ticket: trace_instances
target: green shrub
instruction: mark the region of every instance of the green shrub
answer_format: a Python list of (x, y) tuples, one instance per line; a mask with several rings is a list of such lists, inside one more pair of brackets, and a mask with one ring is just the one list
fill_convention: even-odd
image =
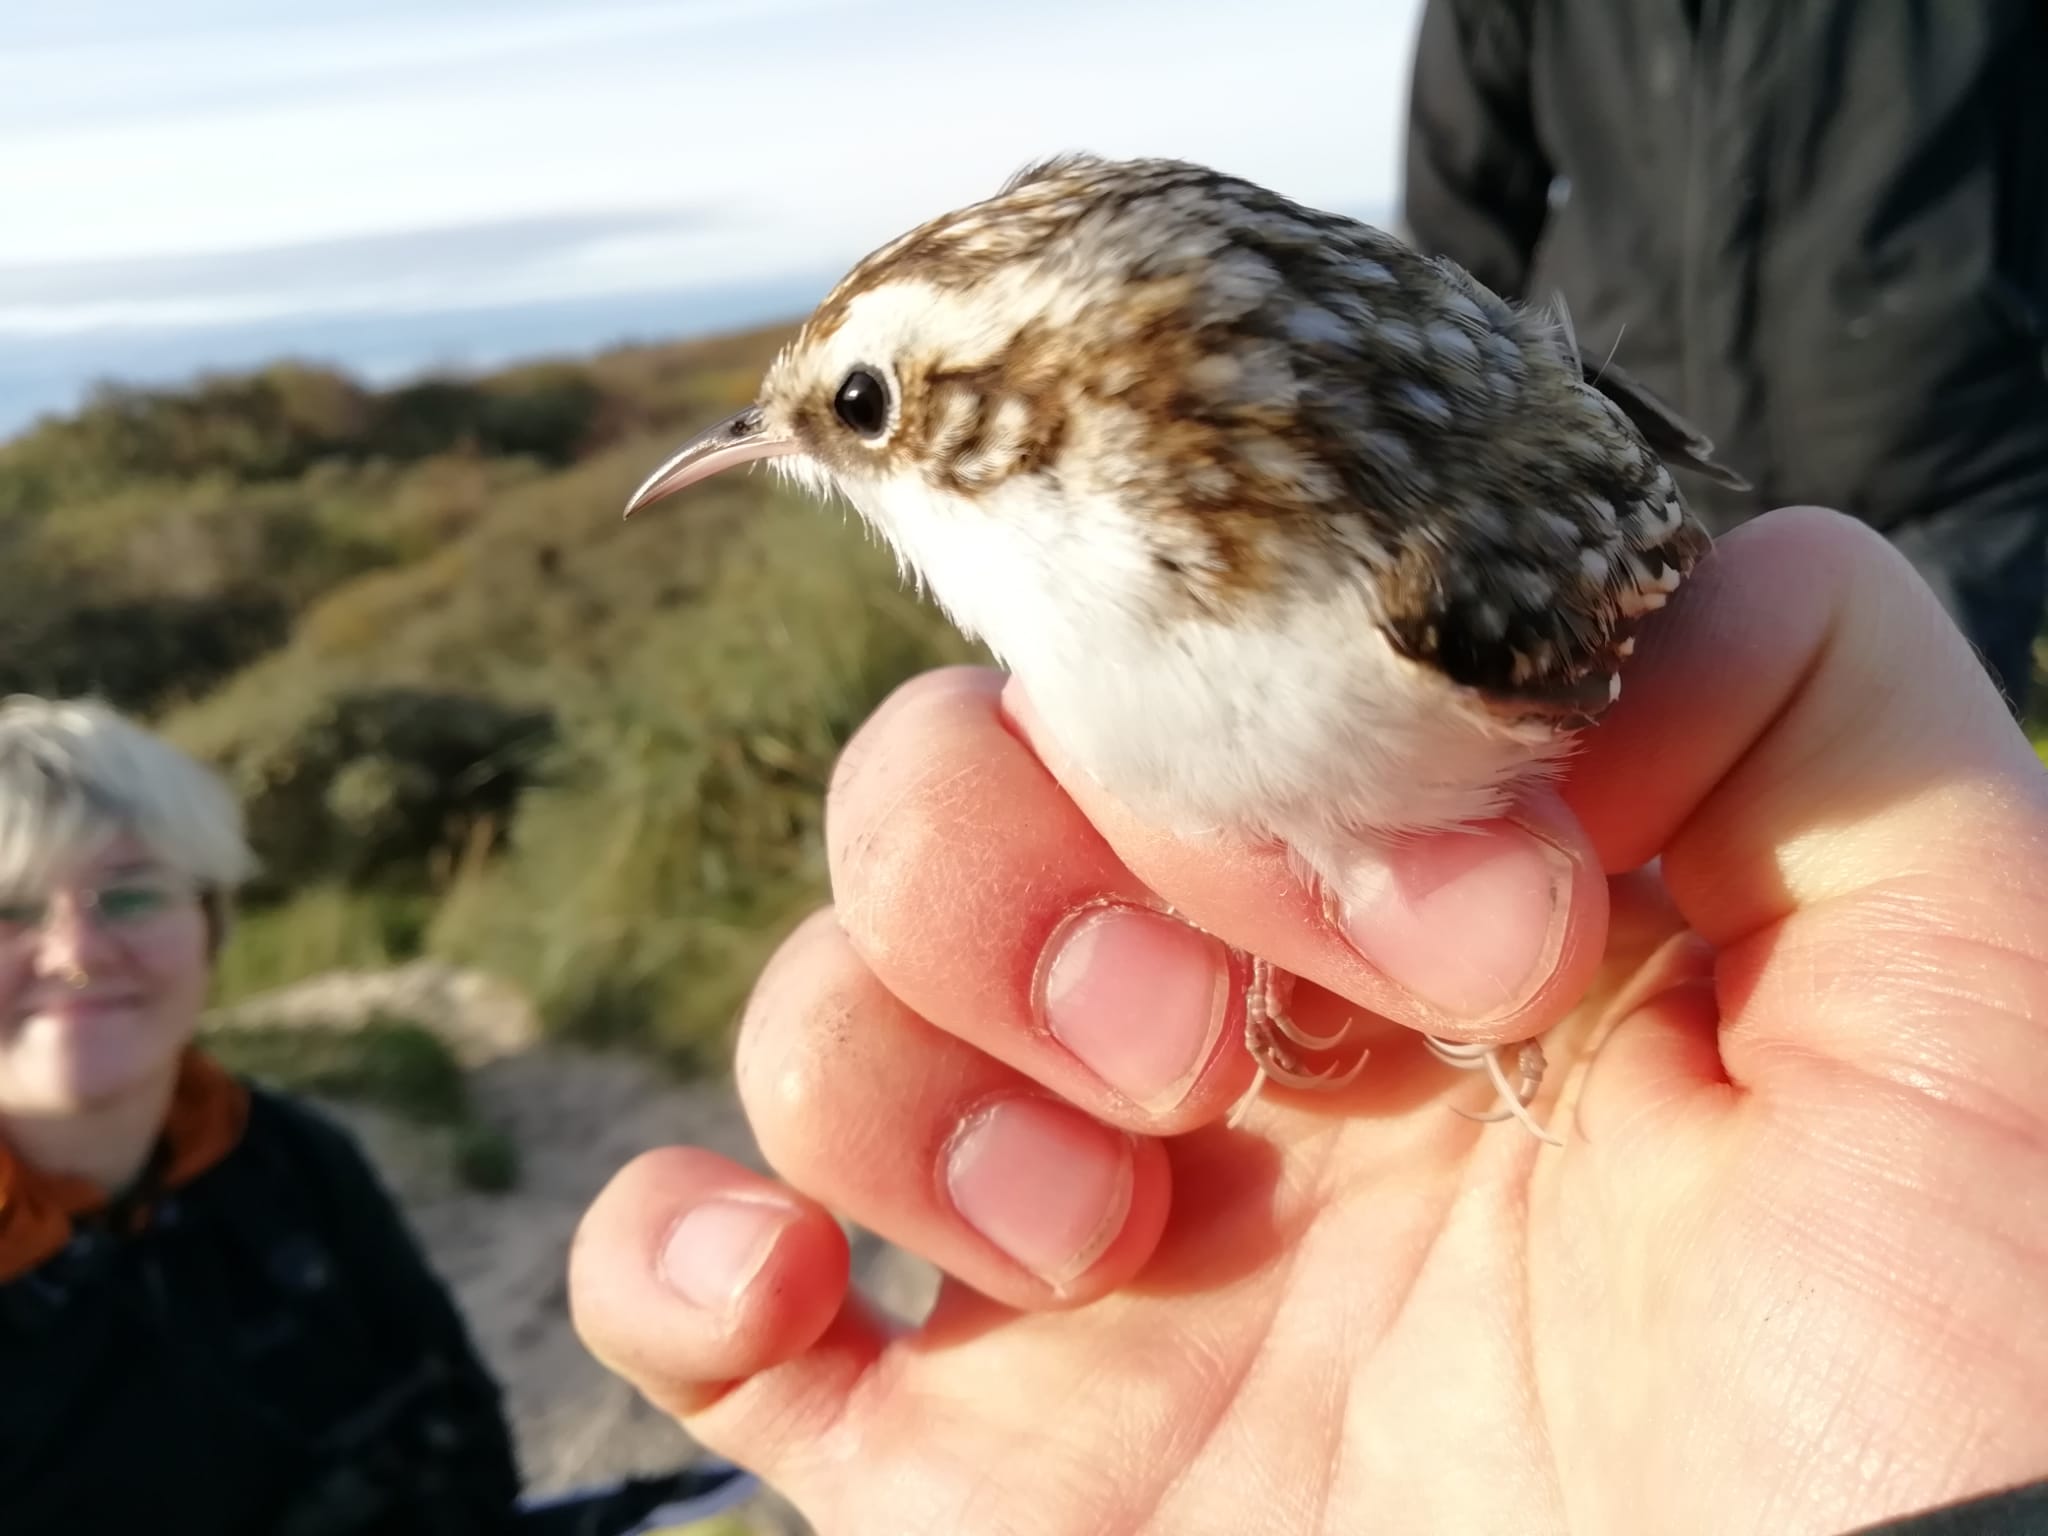
[(914, 673), (974, 654), (933, 610), (902, 589), (889, 558), (846, 522), (792, 499), (770, 495), (750, 522), (730, 530), (695, 599), (655, 626), (613, 674), (603, 700), (579, 711), (552, 783), (525, 796), (496, 863), (465, 871), (440, 907), (429, 948), (507, 975), (530, 988), (550, 1026), (576, 1038), (652, 1048), (686, 1071), (723, 1063), (730, 1024), (768, 952), (826, 893), (822, 800), (839, 749), (886, 694)]
[(512, 708), (487, 698), (443, 691), (395, 687), (299, 697), (283, 719), (216, 720), (211, 733), (187, 732), (187, 743), (224, 772), (241, 798), (265, 870), (257, 894), (270, 897), (326, 881), (423, 887), (439, 861), (444, 866), (487, 830), (508, 820), (553, 736), (553, 722), (545, 712)]
[(436, 902), (431, 892), (354, 889), (332, 883), (305, 888), (276, 903), (244, 906), (232, 923), (228, 941), (215, 967), (215, 999), (222, 1007), (332, 971), (383, 969), (419, 957)]
[(0, 449), (0, 516), (40, 514), (142, 481), (190, 482), (214, 475), (245, 483), (296, 479), (318, 465), (390, 459), (410, 461), (458, 450), (564, 465), (596, 446), (598, 429), (623, 418), (590, 368), (567, 364), (530, 365), (485, 379), (431, 378), (376, 393), (329, 369), (284, 362), (249, 374), (205, 376), (187, 387), (170, 389), (102, 383), (73, 416), (44, 422)]
[(21, 616), (0, 631), (0, 694), (22, 692), (63, 696), (93, 695), (124, 709), (149, 712), (177, 700), (198, 696), (248, 662), (281, 644), (289, 631), (291, 611), (277, 595), (257, 588), (193, 597), (167, 596), (67, 606), (23, 622)]
[(0, 513), (42, 511), (139, 480), (194, 479), (214, 472), (247, 481), (294, 477), (319, 460), (358, 451), (371, 417), (370, 397), (359, 385), (332, 370), (282, 363), (251, 374), (208, 376), (183, 389), (139, 388), (111, 382), (97, 386), (82, 409), (69, 418), (46, 422), (0, 451)]
[(569, 463), (594, 444), (593, 437), (604, 401), (602, 392), (583, 370), (559, 365), (523, 369), (480, 384), (456, 379), (430, 379), (400, 387), (379, 399), (365, 444), (372, 454), (412, 460), (458, 448), (500, 457), (530, 457), (555, 466)]
[(456, 1175), (464, 1187), (483, 1193), (501, 1193), (517, 1187), (520, 1175), (520, 1159), (517, 1144), (501, 1129), (471, 1120), (458, 1127), (455, 1134), (453, 1156)]
[(521, 1171), (517, 1146), (505, 1132), (478, 1119), (470, 1106), (464, 1072), (445, 1042), (434, 1032), (411, 1022), (379, 1015), (355, 1027), (279, 1023), (222, 1025), (208, 1029), (202, 1039), (208, 1050), (230, 1070), (284, 1093), (374, 1105), (418, 1126), (445, 1133), (452, 1172), (463, 1187), (490, 1194), (515, 1188)]
[(462, 1069), (444, 1042), (430, 1030), (408, 1021), (378, 1016), (357, 1027), (288, 1024), (219, 1026), (206, 1032), (207, 1048), (232, 1070), (289, 1092), (372, 1103), (424, 1126), (454, 1126), (468, 1115)]

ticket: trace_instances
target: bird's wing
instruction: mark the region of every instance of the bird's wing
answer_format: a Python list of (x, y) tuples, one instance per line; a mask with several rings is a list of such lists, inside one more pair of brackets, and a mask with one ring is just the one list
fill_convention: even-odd
[[(1663, 462), (1698, 474), (1738, 493), (1753, 489), (1744, 477), (1719, 461), (1713, 441), (1610, 357), (1588, 369), (1566, 302), (1559, 293), (1540, 311), (1557, 330), (1558, 338), (1587, 383), (1613, 403), (1633, 425)], [(1482, 291), (1474, 278), (1450, 262), (1439, 262), (1438, 270), (1446, 279), (1470, 294)]]
[[(1483, 529), (1469, 517), (1453, 519), (1455, 551), (1449, 559), (1437, 539), (1410, 539), (1381, 583), (1382, 630), (1399, 653), (1481, 693), (1509, 716), (1548, 718), (1566, 726), (1591, 722), (1614, 701), (1642, 619), (1664, 605), (1711, 545), (1705, 530), (1683, 505), (1667, 469), (1639, 444), (1621, 438), (1612, 454), (1566, 455), (1517, 497), (1504, 494), (1471, 505), (1487, 508)], [(1487, 539), (1504, 520), (1508, 536)]]

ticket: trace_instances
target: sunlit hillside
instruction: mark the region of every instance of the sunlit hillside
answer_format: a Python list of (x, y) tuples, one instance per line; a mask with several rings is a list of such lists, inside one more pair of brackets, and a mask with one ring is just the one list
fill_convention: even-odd
[(847, 513), (794, 498), (763, 473), (721, 479), (628, 525), (618, 515), (626, 494), (686, 433), (745, 402), (783, 333), (775, 330), (377, 391), (328, 370), (286, 365), (166, 392), (104, 390), (83, 410), (0, 446), (0, 689), (100, 694), (150, 717), (228, 772), (244, 798), (266, 867), (222, 967), (228, 1000), (332, 967), (434, 954), (487, 967), (529, 988), (557, 1032), (652, 1047), (686, 1068), (715, 1058), (758, 963), (794, 920), (824, 895), (819, 802), (837, 748), (884, 694), (907, 675), (969, 652), (935, 612), (901, 588), (891, 561)]
[(766, 950), (823, 894), (820, 798), (835, 752), (864, 715), (904, 676), (969, 653), (936, 613), (901, 588), (891, 561), (847, 514), (786, 495), (766, 474), (733, 477), (628, 525), (619, 516), (628, 491), (686, 432), (745, 401), (782, 333), (766, 332), (378, 392), (326, 370), (284, 365), (166, 393), (103, 390), (78, 416), (51, 421), (0, 449), (0, 689), (100, 694), (149, 717), (228, 772), (244, 799), (266, 865), (222, 968), (228, 998), (332, 967), (432, 954), (481, 964), (529, 987), (561, 1033), (646, 1044), (686, 1067), (719, 1054), (733, 1013)]

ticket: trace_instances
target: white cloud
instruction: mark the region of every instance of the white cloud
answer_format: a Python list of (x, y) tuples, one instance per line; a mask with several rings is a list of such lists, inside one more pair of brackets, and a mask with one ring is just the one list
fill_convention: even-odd
[[(372, 274), (289, 299), (296, 304), (459, 303), (716, 283), (838, 267), (919, 217), (983, 194), (1020, 162), (1060, 148), (1184, 155), (1251, 176), (1311, 202), (1371, 212), (1392, 205), (1415, 0), (1101, 0), (969, 7), (907, 0), (702, 0), (577, 10), (537, 6), (130, 41), (8, 49), (0, 80), (7, 121), (32, 107), (41, 126), (0, 155), (0, 266), (213, 253), (504, 220), (648, 208), (708, 210), (712, 225), (675, 236), (613, 235), (501, 274), (485, 252), (471, 273)], [(191, 323), (260, 311), (278, 295), (132, 294), (110, 290), (0, 311), (0, 332), (94, 324)]]
[(495, 62), (559, 58), (565, 50), (672, 43), (683, 35), (752, 24), (782, 25), (807, 13), (859, 8), (872, 0), (644, 0), (632, 3), (482, 15), (437, 13), (302, 21), (277, 16), (260, 25), (209, 26), (182, 33), (46, 42), (9, 47), (0, 59), (0, 119), (47, 122), (50, 116), (117, 118), (203, 108), (210, 98), (283, 101), (311, 90), (433, 88), (433, 71), (446, 68), (472, 70)]

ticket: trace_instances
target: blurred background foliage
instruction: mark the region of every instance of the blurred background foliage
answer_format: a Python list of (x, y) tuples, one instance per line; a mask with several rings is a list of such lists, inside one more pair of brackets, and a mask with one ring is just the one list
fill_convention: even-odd
[(731, 1023), (761, 962), (794, 922), (826, 895), (820, 802), (836, 753), (857, 725), (900, 680), (938, 664), (979, 658), (899, 581), (892, 561), (844, 509), (815, 507), (759, 473), (720, 480), (629, 525), (619, 515), (626, 495), (686, 433), (747, 401), (784, 331), (771, 330), (375, 391), (326, 369), (288, 363), (171, 392), (105, 387), (82, 409), (0, 446), (0, 691), (98, 694), (142, 715), (222, 769), (243, 800), (264, 865), (220, 969), (224, 1003), (338, 967), (377, 967), (427, 955), (484, 967), (526, 987), (559, 1036), (644, 1050), (687, 1072), (723, 1064)]
[(289, 364), (167, 391), (104, 387), (80, 410), (0, 446), (0, 690), (100, 695), (150, 720), (223, 771), (244, 802), (263, 865), (220, 968), (224, 1003), (335, 967), (382, 966), (426, 954), (483, 966), (527, 987), (559, 1035), (644, 1049), (685, 1071), (723, 1064), (732, 1020), (768, 950), (825, 894), (821, 797), (839, 747), (886, 693), (911, 674), (975, 654), (899, 581), (892, 562), (850, 514), (784, 493), (766, 473), (733, 477), (625, 525), (624, 497), (685, 433), (748, 400), (783, 332), (767, 331), (376, 391), (327, 369)]

